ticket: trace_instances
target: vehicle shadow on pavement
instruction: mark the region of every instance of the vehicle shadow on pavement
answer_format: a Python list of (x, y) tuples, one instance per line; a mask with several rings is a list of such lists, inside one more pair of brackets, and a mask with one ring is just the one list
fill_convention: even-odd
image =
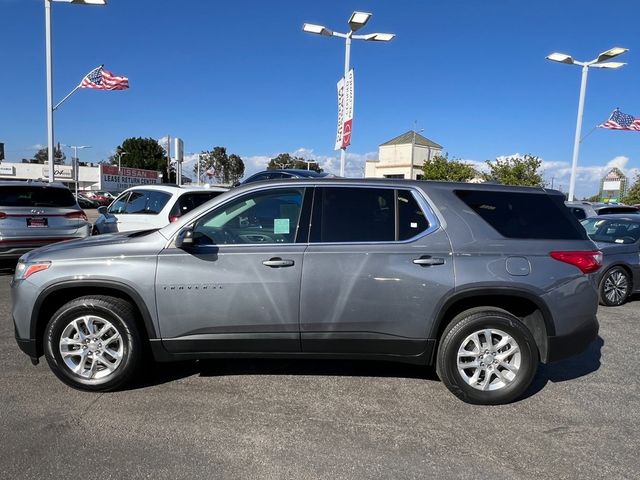
[(210, 377), (247, 375), (318, 376), (388, 377), (408, 378), (439, 381), (434, 368), (415, 365), (389, 362), (357, 360), (292, 359), (265, 359), (259, 358), (245, 359), (237, 358), (235, 359), (222, 359), (159, 363), (150, 362), (139, 377), (138, 381), (130, 385), (128, 389), (138, 389), (163, 384), (191, 376)]
[(532, 383), (523, 396), (518, 400), (522, 400), (534, 395), (543, 389), (549, 381), (556, 383), (575, 379), (597, 371), (601, 365), (601, 350), (604, 345), (604, 340), (599, 335), (583, 353), (557, 362), (546, 364), (541, 364), (535, 377)]

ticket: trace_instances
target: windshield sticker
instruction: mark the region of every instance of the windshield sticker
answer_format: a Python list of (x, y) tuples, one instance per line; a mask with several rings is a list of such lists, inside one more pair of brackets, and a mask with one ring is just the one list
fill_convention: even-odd
[(290, 233), (290, 218), (275, 218), (274, 221), (274, 234), (278, 234), (287, 235)]

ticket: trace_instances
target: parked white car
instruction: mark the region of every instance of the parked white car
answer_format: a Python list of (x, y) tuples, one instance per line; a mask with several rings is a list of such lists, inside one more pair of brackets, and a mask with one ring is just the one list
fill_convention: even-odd
[(145, 185), (130, 188), (121, 193), (108, 207), (102, 207), (98, 209), (99, 215), (92, 228), (92, 235), (159, 228), (163, 227), (176, 220), (186, 213), (221, 194), (228, 188), (218, 187), (180, 187), (173, 185)]

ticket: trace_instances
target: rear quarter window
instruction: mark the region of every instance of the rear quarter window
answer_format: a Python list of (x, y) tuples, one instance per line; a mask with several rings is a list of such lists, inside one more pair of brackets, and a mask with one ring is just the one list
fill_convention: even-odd
[(550, 195), (531, 193), (492, 191), (459, 190), (454, 193), (480, 217), (503, 236), (509, 238), (581, 240), (587, 239), (585, 231), (571, 214), (558, 195), (557, 199)]
[(41, 186), (18, 185), (14, 186), (4, 186), (0, 187), (0, 206), (11, 207), (50, 207), (67, 208), (76, 206), (76, 201), (71, 192), (65, 188)]

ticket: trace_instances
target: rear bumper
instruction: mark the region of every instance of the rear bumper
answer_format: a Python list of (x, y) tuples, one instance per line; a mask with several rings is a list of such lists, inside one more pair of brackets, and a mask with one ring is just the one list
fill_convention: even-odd
[(582, 353), (598, 336), (599, 326), (596, 316), (594, 315), (591, 320), (582, 324), (575, 330), (567, 334), (556, 336), (552, 336), (548, 337), (548, 347), (547, 362), (553, 362)]

